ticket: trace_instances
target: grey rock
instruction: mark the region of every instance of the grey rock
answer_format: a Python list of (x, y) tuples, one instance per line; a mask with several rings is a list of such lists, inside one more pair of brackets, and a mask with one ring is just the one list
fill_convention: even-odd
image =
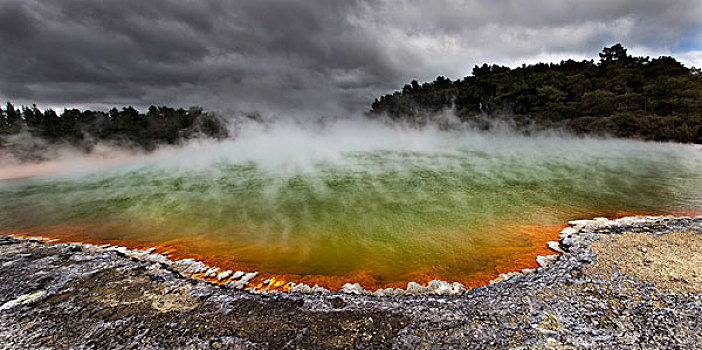
[(386, 289), (370, 293), (351, 283), (357, 294), (344, 294), (302, 284), (288, 283), (291, 293), (254, 294), (244, 290), (257, 273), (234, 272), (223, 287), (187, 277), (193, 273), (211, 273), (212, 269), (192, 260), (172, 262), (152, 252), (128, 251), (118, 254), (119, 248), (48, 244), (41, 241), (0, 237), (0, 344), (6, 349), (63, 348), (97, 349), (110, 348), (166, 348), (203, 349), (218, 348), (482, 348), (702, 348), (702, 295), (685, 295), (659, 290), (651, 282), (639, 281), (617, 272), (600, 275), (586, 273), (584, 267), (598, 259), (589, 246), (596, 240), (614, 238), (623, 232), (637, 232), (654, 236), (677, 232), (702, 233), (702, 218), (649, 217), (580, 221), (558, 238), (565, 251), (534, 271), (506, 274), (501, 282), (469, 290), (448, 282), (432, 281), (426, 287), (414, 282), (408, 283), (406, 290)]

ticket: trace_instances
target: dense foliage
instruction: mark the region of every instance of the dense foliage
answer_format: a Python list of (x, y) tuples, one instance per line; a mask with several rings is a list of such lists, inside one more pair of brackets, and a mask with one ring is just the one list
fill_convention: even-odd
[(507, 121), (523, 129), (562, 127), (580, 133), (598, 133), (647, 139), (702, 143), (702, 76), (699, 69), (687, 68), (673, 58), (665, 56), (654, 59), (630, 56), (620, 43), (602, 50), (599, 62), (569, 60), (554, 64), (523, 65), (516, 69), (494, 65), (475, 66), (471, 76), (455, 81), (439, 76), (435, 81), (421, 84), (414, 80), (401, 90), (375, 100), (370, 115), (385, 115), (397, 120), (423, 120), (451, 108), (463, 122), (474, 123), (486, 129), (497, 120)]
[(35, 106), (16, 108), (8, 102), (6, 108), (0, 108), (0, 146), (11, 146), (11, 136), (26, 132), (33, 136), (52, 143), (60, 142), (88, 148), (100, 141), (107, 141), (150, 149), (159, 144), (173, 144), (180, 140), (198, 136), (221, 138), (227, 136), (227, 129), (224, 122), (211, 113), (204, 113), (201, 108), (179, 109), (151, 106), (145, 114), (129, 106), (120, 110), (114, 108), (108, 112), (86, 110), (66, 109), (59, 115), (51, 109), (42, 111)]
[[(434, 81), (421, 84), (414, 80), (401, 90), (374, 100), (370, 115), (385, 115), (396, 120), (422, 122), (451, 109), (460, 120), (484, 128), (489, 128), (497, 122), (507, 122), (526, 131), (549, 128), (563, 128), (580, 133), (598, 133), (654, 140), (702, 143), (702, 76), (699, 69), (687, 68), (673, 58), (665, 56), (654, 59), (630, 56), (620, 43), (602, 50), (599, 62), (569, 60), (554, 64), (523, 65), (515, 69), (494, 65), (475, 66), (471, 75), (455, 81), (440, 76)], [(218, 138), (227, 137), (226, 123), (212, 113), (204, 113), (201, 108), (179, 109), (151, 106), (145, 114), (131, 107), (101, 111), (66, 109), (60, 115), (50, 109), (42, 111), (35, 106), (17, 108), (8, 102), (6, 108), (0, 108), (0, 147), (12, 146), (12, 136), (26, 133), (51, 143), (67, 143), (88, 149), (100, 141), (112, 141), (151, 149), (160, 144), (172, 144), (184, 139), (200, 136)]]

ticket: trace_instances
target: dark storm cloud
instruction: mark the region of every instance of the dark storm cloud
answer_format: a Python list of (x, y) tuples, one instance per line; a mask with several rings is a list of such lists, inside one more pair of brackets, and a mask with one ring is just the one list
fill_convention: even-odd
[(485, 1), (325, 1), (321, 0), (255, 1), (132, 0), (110, 1), (78, 0), (1, 0), (0, 5), (0, 97), (24, 103), (95, 106), (165, 104), (183, 106), (197, 104), (216, 109), (257, 109), (282, 113), (340, 113), (365, 110), (376, 95), (395, 89), (411, 79), (428, 80), (440, 74), (455, 78), (468, 74), (475, 63), (494, 62), (511, 65), (529, 61), (561, 59), (568, 56), (589, 57), (606, 45), (621, 41), (638, 53), (667, 53), (683, 41), (700, 40), (689, 36), (699, 32), (701, 12), (699, 1), (678, 1), (668, 5), (657, 1), (528, 1), (507, 0)]

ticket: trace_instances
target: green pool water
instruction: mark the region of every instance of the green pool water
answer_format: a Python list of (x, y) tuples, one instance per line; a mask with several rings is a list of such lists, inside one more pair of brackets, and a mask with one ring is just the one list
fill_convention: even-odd
[(89, 166), (73, 171), (70, 166), (45, 176), (0, 182), (0, 231), (42, 233), (93, 242), (119, 241), (176, 246), (184, 256), (191, 255), (228, 266), (251, 269), (267, 274), (337, 286), (342, 282), (360, 280), (369, 287), (387, 286), (428, 277), (467, 282), (488, 277), (533, 254), (535, 248), (553, 237), (553, 227), (572, 219), (611, 216), (621, 212), (648, 213), (702, 213), (702, 151), (692, 146), (551, 136), (530, 137), (459, 132), (384, 130), (380, 133), (353, 129), (348, 136), (342, 126), (331, 132), (295, 127), (288, 130), (253, 130), (233, 140), (217, 143), (198, 143), (134, 157), (118, 164)]

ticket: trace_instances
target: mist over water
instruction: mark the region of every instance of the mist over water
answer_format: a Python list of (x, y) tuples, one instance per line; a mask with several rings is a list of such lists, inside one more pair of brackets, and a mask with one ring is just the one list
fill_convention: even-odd
[[(581, 138), (554, 134), (527, 137), (506, 132), (485, 133), (469, 130), (442, 131), (431, 127), (419, 129), (368, 121), (336, 120), (324, 125), (286, 122), (240, 124), (235, 138), (223, 141), (194, 141), (181, 147), (163, 148), (148, 154), (110, 151), (96, 159), (74, 155), (55, 158), (52, 169), (35, 177), (0, 181), (0, 231), (29, 232), (100, 242), (124, 241), (171, 246), (224, 265), (309, 281), (360, 281), (368, 287), (400, 285), (410, 281), (430, 278), (467, 282), (489, 279), (514, 262), (532, 261), (536, 247), (543, 246), (555, 227), (570, 219), (612, 216), (622, 212), (653, 213), (702, 213), (702, 150), (691, 146), (606, 139)], [(0, 179), (18, 178), (17, 174), (31, 174), (43, 165), (9, 164), (0, 169)]]

